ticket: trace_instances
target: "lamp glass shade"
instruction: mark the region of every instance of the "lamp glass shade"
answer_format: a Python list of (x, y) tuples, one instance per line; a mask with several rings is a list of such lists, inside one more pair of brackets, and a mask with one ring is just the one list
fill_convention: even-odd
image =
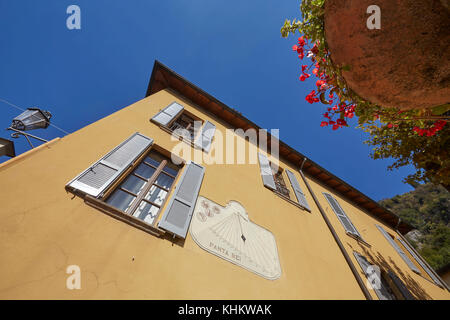
[(13, 119), (11, 127), (18, 130), (25, 131), (37, 129), (43, 129), (47, 128), (50, 123), (51, 114), (49, 112), (41, 110), (37, 108), (29, 108), (18, 116)]

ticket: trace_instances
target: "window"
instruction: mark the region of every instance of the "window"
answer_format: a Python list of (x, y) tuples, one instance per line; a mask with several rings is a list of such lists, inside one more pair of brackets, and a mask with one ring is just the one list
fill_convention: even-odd
[(153, 224), (168, 194), (179, 171), (179, 167), (172, 163), (170, 159), (162, 155), (156, 151), (152, 150), (143, 160), (123, 181), (109, 196), (106, 200), (106, 203), (149, 224)]
[[(274, 169), (279, 166), (274, 165), (268, 160), (267, 156), (259, 152), (258, 155), (260, 170), (261, 175), (264, 186), (283, 198), (287, 200), (291, 203), (297, 206), (310, 212), (311, 211), (307, 202), (305, 194), (303, 193), (299, 183), (294, 173), (287, 169)], [(292, 189), (289, 189), (285, 181), (284, 177), (283, 172), (285, 172), (290, 182)], [(291, 192), (292, 190), (295, 195), (296, 199), (291, 198)]]
[(282, 168), (278, 168), (278, 170), (275, 170), (271, 163), (270, 163), (274, 178), (276, 189), (280, 194), (290, 199), (290, 192), (284, 180), (283, 175), (283, 170)]
[[(173, 156), (168, 152), (153, 144), (153, 139), (136, 132), (65, 185), (66, 190), (83, 198), (85, 203), (107, 214), (156, 236), (160, 236), (167, 232), (184, 239), (190, 224), (194, 207), (204, 176), (205, 168), (191, 161), (184, 163), (181, 178), (176, 178), (181, 168), (170, 160)], [(169, 199), (169, 195), (176, 179), (177, 187)], [(160, 212), (163, 206), (165, 207), (164, 212)], [(162, 215), (159, 220), (158, 215)], [(167, 205), (163, 204), (168, 201)]]
[(411, 270), (418, 274), (422, 273), (419, 270), (416, 266), (409, 258), (406, 254), (399, 246), (394, 240), (394, 237), (387, 232), (382, 226), (378, 225), (375, 225), (378, 229), (399, 255), (405, 262), (409, 267)]
[(414, 298), (401, 280), (391, 271), (386, 272), (385, 270), (376, 265), (371, 264), (364, 256), (355, 251), (353, 253), (358, 263), (366, 276), (368, 281), (370, 281), (371, 288), (374, 290), (377, 296), (381, 300), (413, 300)]
[[(433, 280), (435, 284), (441, 287), (442, 287), (442, 285), (438, 277), (434, 274), (432, 270), (422, 259), (419, 255), (411, 246), (407, 241), (408, 240), (403, 240), (399, 237), (395, 238), (401, 246), (408, 251), (408, 252), (413, 260), (417, 263), (415, 267), (420, 266), (427, 275)], [(424, 274), (423, 272), (422, 275)]]
[(197, 118), (196, 119), (191, 115), (183, 112), (180, 116), (173, 121), (169, 126), (170, 130), (178, 132), (182, 136), (192, 141), (194, 141), (196, 134), (198, 130), (201, 126), (201, 120)]
[(214, 124), (209, 121), (203, 121), (190, 113), (181, 105), (175, 102), (173, 102), (151, 118), (151, 121), (159, 125), (164, 130), (171, 134), (176, 134), (185, 141), (191, 143), (193, 147), (197, 147), (205, 152), (209, 152), (216, 128)]
[(331, 194), (323, 192), (324, 197), (326, 198), (331, 208), (336, 215), (339, 220), (347, 233), (354, 236), (358, 238), (362, 238), (361, 236), (346, 214), (342, 208), (339, 203)]

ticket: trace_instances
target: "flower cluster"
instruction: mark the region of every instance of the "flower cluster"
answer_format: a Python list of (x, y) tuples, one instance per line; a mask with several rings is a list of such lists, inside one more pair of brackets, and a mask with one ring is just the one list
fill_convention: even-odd
[(429, 136), (433, 136), (439, 131), (443, 129), (447, 122), (443, 120), (439, 120), (435, 122), (434, 123), (431, 127), (427, 128), (420, 128), (416, 126), (413, 129), (417, 134), (421, 136), (425, 135), (429, 137)]
[[(312, 75), (319, 79), (316, 82), (316, 89), (311, 91), (305, 98), (306, 101), (311, 104), (321, 101), (323, 103), (331, 106), (336, 102), (335, 106), (327, 108), (327, 112), (323, 114), (323, 115), (326, 120), (321, 122), (321, 126), (326, 126), (331, 125), (333, 130), (336, 130), (341, 127), (348, 126), (346, 118), (353, 118), (355, 111), (355, 104), (348, 104), (340, 100), (333, 92), (334, 86), (331, 84), (332, 80), (325, 72), (321, 70), (320, 61), (317, 56), (319, 49), (317, 42), (308, 48), (308, 41), (305, 36), (303, 36), (298, 39), (298, 44), (293, 46), (292, 49), (297, 52), (299, 59), (303, 60), (306, 52), (306, 57), (311, 59), (312, 63), (311, 65), (301, 65), (301, 71), (302, 73), (299, 78), (300, 81), (304, 81)], [(334, 120), (335, 115), (339, 115), (339, 119)], [(322, 58), (322, 62), (326, 62), (325, 58)], [(313, 70), (309, 73), (309, 69)]]
[[(330, 77), (326, 72), (327, 68), (326, 65), (332, 63), (330, 59), (330, 54), (324, 45), (321, 46), (318, 40), (313, 43), (309, 43), (308, 39), (304, 35), (298, 38), (298, 43), (291, 48), (298, 54), (298, 58), (302, 61), (305, 57), (311, 59), (311, 64), (301, 64), (301, 74), (299, 78), (302, 82), (314, 75), (317, 79), (316, 83), (316, 88), (306, 95), (305, 100), (311, 104), (319, 102), (328, 105), (327, 110), (323, 115), (325, 119), (321, 122), (320, 127), (331, 126), (333, 130), (346, 126), (348, 126), (348, 120), (354, 117), (358, 103), (357, 103), (346, 97), (347, 89), (342, 90), (342, 78), (339, 80), (334, 72)], [(386, 128), (398, 127), (397, 120), (415, 120), (401, 111), (390, 114), (384, 112), (380, 113), (376, 112), (373, 113), (373, 120), (381, 120), (382, 122), (393, 121), (394, 123), (389, 122)], [(428, 127), (421, 121), (423, 128), (415, 126), (414, 131), (421, 136), (433, 136), (445, 126), (447, 122), (446, 120), (438, 120)], [(322, 53), (319, 48), (325, 48)]]

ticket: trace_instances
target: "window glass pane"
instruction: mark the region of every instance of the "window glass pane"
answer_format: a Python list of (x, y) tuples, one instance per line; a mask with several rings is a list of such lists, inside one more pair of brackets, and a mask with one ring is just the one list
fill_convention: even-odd
[(170, 188), (172, 184), (174, 179), (171, 177), (162, 172), (162, 173), (159, 174), (155, 182), (157, 185), (165, 188), (168, 189)]
[(178, 172), (179, 168), (179, 167), (174, 164), (170, 162), (170, 159), (169, 161), (164, 168), (163, 171), (174, 176), (176, 176)]
[(144, 201), (142, 201), (139, 205), (134, 214), (132, 215), (150, 224), (153, 222), (157, 215), (159, 208), (148, 203)]
[(147, 158), (145, 160), (153, 165), (157, 166), (164, 160), (166, 160), (166, 157), (162, 156), (159, 152), (153, 151), (151, 151)]
[(105, 201), (112, 206), (116, 207), (118, 209), (126, 212), (129, 208), (130, 207), (132, 202), (135, 198), (135, 197), (119, 189), (117, 189), (117, 190), (113, 192), (111, 196)]
[(153, 168), (143, 163), (141, 163), (135, 170), (134, 172), (139, 175), (147, 179), (149, 179), (153, 174), (156, 170)]
[(158, 160), (152, 159), (155, 157), (151, 158), (150, 156), (148, 157), (146, 157), (144, 161), (148, 163), (154, 165), (152, 166), (158, 167), (160, 163), (160, 160), (156, 161)]
[(162, 205), (163, 202), (167, 194), (167, 192), (159, 188), (155, 185), (153, 185), (150, 189), (148, 193), (146, 194), (144, 198), (158, 205)]
[(146, 181), (137, 177), (133, 175), (131, 175), (122, 183), (121, 187), (135, 194), (138, 194), (142, 189), (146, 183)]

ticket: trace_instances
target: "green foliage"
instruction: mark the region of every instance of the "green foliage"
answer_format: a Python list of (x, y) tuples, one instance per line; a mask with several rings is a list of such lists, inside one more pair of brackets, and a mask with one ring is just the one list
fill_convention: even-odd
[(417, 239), (407, 236), (409, 240), (412, 244), (435, 270), (450, 263), (450, 194), (445, 188), (431, 184), (424, 184), (418, 185), (414, 191), (410, 192), (380, 201), (380, 204), (393, 212), (399, 216), (405, 221), (416, 227), (422, 235)]
[(415, 173), (406, 177), (404, 181), (408, 183), (412, 183), (418, 181), (431, 182), (435, 184), (441, 184), (448, 189), (450, 185), (450, 127), (447, 125), (433, 137), (419, 136), (412, 129), (412, 124), (408, 122), (402, 122), (396, 127), (391, 128), (374, 126), (367, 130), (371, 136), (370, 140), (364, 142), (373, 147), (372, 159), (379, 159), (394, 158), (396, 161), (387, 168), (391, 170), (407, 165), (413, 165), (416, 169)]
[[(351, 89), (343, 76), (343, 72), (351, 70), (351, 66), (341, 66), (334, 63), (326, 41), (324, 29), (324, 8), (325, 0), (302, 0), (300, 8), (302, 20), (293, 19), (292, 22), (286, 19), (281, 29), (281, 36), (286, 37), (297, 32), (304, 36), (311, 42), (316, 44), (319, 50), (314, 58), (314, 62), (319, 64), (320, 72), (324, 72), (329, 78), (328, 84), (334, 88), (330, 91), (339, 97), (340, 102), (350, 105), (356, 105), (355, 113), (358, 118), (358, 127), (371, 135), (366, 144), (374, 147), (371, 155), (373, 159), (393, 158), (395, 162), (388, 169), (394, 169), (411, 164), (417, 169), (416, 173), (408, 176), (404, 181), (408, 183), (417, 182), (430, 182), (443, 185), (450, 190), (449, 125), (444, 123), (448, 120), (450, 104), (435, 107), (431, 110), (423, 109), (415, 109), (404, 111), (394, 108), (384, 108), (362, 98)], [(322, 93), (319, 100), (328, 107), (328, 103)], [(345, 113), (341, 110), (339, 118), (344, 119)], [(439, 131), (438, 126), (444, 128)]]

